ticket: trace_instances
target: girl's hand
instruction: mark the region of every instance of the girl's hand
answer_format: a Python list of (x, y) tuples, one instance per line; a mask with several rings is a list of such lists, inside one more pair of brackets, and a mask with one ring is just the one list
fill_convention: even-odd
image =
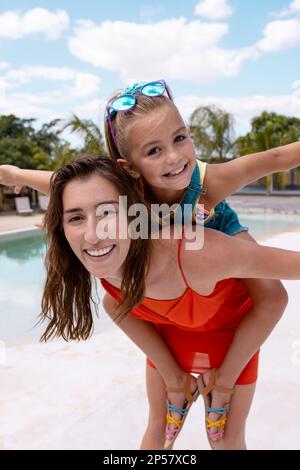
[(14, 193), (19, 194), (22, 188), (22, 184), (20, 180), (20, 170), (21, 169), (16, 166), (10, 165), (0, 165), (0, 184), (8, 186), (14, 186)]

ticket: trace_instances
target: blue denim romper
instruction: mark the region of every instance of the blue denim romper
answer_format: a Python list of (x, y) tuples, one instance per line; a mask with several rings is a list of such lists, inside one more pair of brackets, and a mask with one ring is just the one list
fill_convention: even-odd
[(191, 204), (194, 210), (194, 222), (204, 224), (205, 227), (218, 230), (228, 235), (232, 236), (242, 232), (248, 231), (248, 227), (241, 225), (239, 221), (237, 213), (233, 210), (225, 200), (223, 200), (214, 207), (207, 216), (199, 213), (195, 207), (201, 195), (206, 190), (201, 183), (200, 171), (201, 163), (197, 160), (190, 182), (180, 203), (183, 215), (185, 204)]

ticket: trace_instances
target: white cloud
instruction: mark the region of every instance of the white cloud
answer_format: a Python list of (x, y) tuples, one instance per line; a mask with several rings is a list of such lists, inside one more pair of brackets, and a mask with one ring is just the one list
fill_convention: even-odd
[(100, 79), (96, 75), (84, 73), (77, 73), (75, 79), (75, 84), (73, 88), (72, 89), (72, 94), (79, 97), (85, 97), (97, 94), (99, 90), (100, 86)]
[(191, 114), (198, 106), (202, 106), (212, 104), (222, 108), (228, 112), (232, 113), (235, 119), (235, 128), (237, 135), (242, 135), (250, 130), (250, 122), (253, 117), (258, 115), (265, 111), (272, 111), (286, 115), (300, 117), (300, 88), (295, 92), (288, 95), (268, 96), (264, 95), (260, 95), (233, 97), (216, 97), (182, 96), (175, 100), (176, 103), (185, 120), (188, 121)]
[(90, 21), (79, 21), (73, 36), (69, 41), (69, 49), (74, 56), (96, 67), (119, 72), (123, 81), (127, 82), (137, 79), (155, 79), (163, 77), (170, 79), (182, 79), (203, 82), (211, 81), (224, 76), (237, 75), (244, 60), (258, 55), (254, 48), (230, 49), (220, 48), (219, 43), (228, 30), (228, 25), (224, 23), (208, 23), (197, 20), (189, 22), (184, 18), (176, 18), (149, 24), (140, 24), (117, 21), (107, 21), (97, 25)]
[(264, 36), (261, 40), (257, 42), (256, 46), (259, 51), (266, 52), (275, 52), (287, 48), (296, 46), (300, 44), (300, 19), (291, 19), (287, 20), (279, 20), (273, 21), (267, 24), (263, 32)]
[(200, 15), (212, 20), (217, 20), (224, 19), (230, 16), (234, 13), (234, 9), (228, 5), (227, 0), (204, 0), (196, 5), (194, 13), (196, 15)]
[(0, 70), (6, 69), (9, 68), (9, 64), (6, 62), (0, 62)]
[(74, 96), (83, 97), (92, 96), (98, 93), (100, 88), (100, 78), (96, 75), (89, 73), (84, 73), (65, 67), (50, 67), (34, 65), (24, 65), (18, 69), (10, 69), (1, 77), (2, 81), (3, 87), (8, 88), (14, 87), (15, 88), (23, 84), (31, 83), (33, 79), (40, 79), (52, 81), (74, 82), (73, 86), (71, 86), (66, 90)]
[(64, 31), (68, 29), (70, 20), (68, 14), (62, 10), (56, 10), (55, 12), (51, 12), (43, 8), (35, 8), (28, 11), (23, 14), (18, 11), (6, 11), (0, 15), (0, 37), (12, 39), (19, 39), (27, 35), (40, 33), (45, 35), (50, 39), (58, 39)]
[(300, 0), (293, 0), (288, 7), (288, 8), (281, 11), (277, 13), (273, 13), (273, 16), (282, 17), (300, 12)]

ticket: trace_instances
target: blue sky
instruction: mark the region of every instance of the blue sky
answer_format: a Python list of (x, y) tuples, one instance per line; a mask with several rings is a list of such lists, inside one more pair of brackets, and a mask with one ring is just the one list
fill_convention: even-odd
[(242, 0), (191, 0), (142, 1), (50, 0), (0, 0), (0, 114), (13, 113), (21, 117), (34, 117), (41, 123), (57, 117), (68, 118), (74, 112), (83, 118), (90, 118), (100, 123), (102, 119), (104, 102), (114, 91), (135, 80), (165, 78), (172, 88), (175, 100), (185, 119), (199, 105), (214, 103), (232, 113), (235, 117), (237, 134), (249, 130), (250, 119), (265, 109), (300, 117), (300, 0)]

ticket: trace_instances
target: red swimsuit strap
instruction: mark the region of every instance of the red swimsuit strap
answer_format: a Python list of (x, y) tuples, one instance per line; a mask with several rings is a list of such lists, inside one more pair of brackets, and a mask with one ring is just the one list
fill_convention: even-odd
[[(178, 262), (179, 268), (181, 272), (183, 279), (187, 288), (189, 288), (189, 286), (185, 276), (183, 272), (183, 271), (180, 258), (180, 254), (182, 242), (182, 237), (179, 239), (178, 248)], [(183, 236), (183, 230), (182, 232), (182, 236)]]

